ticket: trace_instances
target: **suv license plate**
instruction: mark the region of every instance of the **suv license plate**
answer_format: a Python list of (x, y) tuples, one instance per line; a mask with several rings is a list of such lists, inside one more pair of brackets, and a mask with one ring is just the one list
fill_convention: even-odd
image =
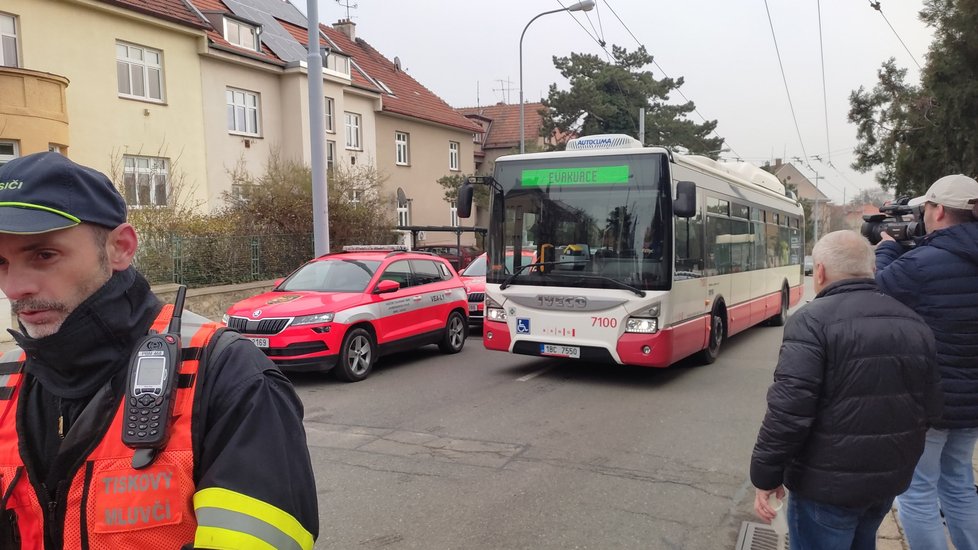
[(470, 312), (473, 311), (478, 311), (478, 308), (480, 304), (479, 302), (470, 302), (468, 305), (468, 309)]
[(575, 346), (567, 346), (557, 345), (541, 344), (540, 349), (541, 356), (542, 355), (580, 359), (580, 348)]
[(267, 338), (249, 337), (245, 337), (254, 343), (257, 347), (262, 348), (269, 348), (269, 339)]

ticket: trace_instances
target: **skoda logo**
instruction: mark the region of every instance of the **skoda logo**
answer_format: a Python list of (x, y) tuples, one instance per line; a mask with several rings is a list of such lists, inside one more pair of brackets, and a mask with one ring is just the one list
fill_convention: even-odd
[(262, 311), (261, 309), (257, 309), (253, 311), (252, 316), (252, 317), (257, 318), (261, 315)]

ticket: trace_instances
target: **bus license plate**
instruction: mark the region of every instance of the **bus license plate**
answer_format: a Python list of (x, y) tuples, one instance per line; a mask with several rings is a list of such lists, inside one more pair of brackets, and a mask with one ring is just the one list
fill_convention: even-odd
[(541, 356), (542, 355), (580, 359), (580, 348), (573, 346), (565, 346), (559, 345), (541, 344), (540, 349)]
[(250, 337), (246, 337), (251, 341), (259, 348), (269, 348), (269, 338)]

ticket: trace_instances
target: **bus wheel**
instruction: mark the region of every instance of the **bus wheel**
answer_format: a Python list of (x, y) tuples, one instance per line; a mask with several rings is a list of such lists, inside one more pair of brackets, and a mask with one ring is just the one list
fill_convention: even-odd
[(770, 326), (782, 326), (786, 323), (789, 300), (789, 295), (787, 287), (784, 287), (781, 292), (781, 301), (779, 313), (769, 319), (767, 324)]
[(710, 333), (707, 347), (699, 353), (700, 362), (707, 364), (715, 362), (719, 355), (720, 350), (724, 337), (724, 322), (720, 310), (715, 308), (711, 314), (710, 325)]

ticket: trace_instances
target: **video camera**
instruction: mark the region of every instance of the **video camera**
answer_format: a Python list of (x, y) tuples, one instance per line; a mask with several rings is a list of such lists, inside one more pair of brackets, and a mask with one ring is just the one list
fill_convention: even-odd
[(919, 209), (907, 205), (911, 197), (898, 197), (895, 201), (888, 202), (879, 208), (880, 214), (863, 215), (864, 222), (861, 227), (861, 233), (871, 244), (876, 245), (881, 241), (880, 233), (884, 231), (891, 236), (902, 245), (911, 247), (915, 245), (914, 238), (922, 236), (926, 233), (923, 221), (919, 215)]

